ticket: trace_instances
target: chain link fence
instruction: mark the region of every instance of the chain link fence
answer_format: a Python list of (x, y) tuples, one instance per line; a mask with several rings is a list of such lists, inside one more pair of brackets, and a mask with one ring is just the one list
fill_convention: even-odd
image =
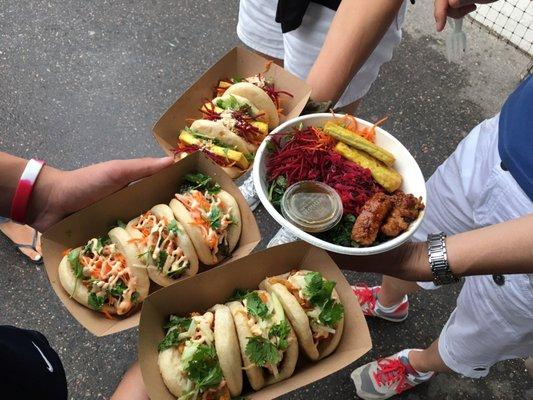
[(493, 3), (485, 5), (478, 5), (478, 9), (469, 15), (472, 23), (488, 29), (492, 33), (504, 40), (509, 44), (532, 56), (529, 71), (531, 72), (533, 68), (533, 0), (500, 0)]

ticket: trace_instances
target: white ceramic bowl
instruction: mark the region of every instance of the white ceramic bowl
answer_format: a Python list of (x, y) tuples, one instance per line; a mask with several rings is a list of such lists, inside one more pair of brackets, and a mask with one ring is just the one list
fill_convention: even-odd
[[(370, 255), (388, 251), (400, 245), (409, 239), (419, 227), (425, 212), (420, 213), (418, 219), (412, 223), (407, 231), (392, 239), (372, 247), (346, 247), (330, 243), (303, 231), (286, 220), (275, 208), (268, 199), (268, 188), (266, 178), (266, 164), (269, 154), (267, 147), (268, 137), (260, 146), (256, 154), (252, 174), (255, 188), (262, 203), (271, 216), (283, 227), (302, 240), (320, 248), (336, 253), (352, 255)], [(425, 205), (426, 199), (426, 190), (424, 177), (416, 161), (406, 148), (395, 138), (384, 130), (378, 127), (376, 131), (376, 144), (386, 149), (396, 156), (396, 160), (393, 166), (401, 175), (403, 179), (401, 188), (405, 193), (409, 193), (422, 198)], [(332, 120), (333, 116), (328, 113), (321, 113), (302, 116), (287, 121), (272, 131), (270, 135), (283, 131), (289, 132), (292, 128), (301, 124), (305, 127), (310, 126), (322, 126), (328, 121)], [(357, 117), (358, 124), (370, 127), (372, 124)], [(335, 116), (341, 118), (341, 113)]]

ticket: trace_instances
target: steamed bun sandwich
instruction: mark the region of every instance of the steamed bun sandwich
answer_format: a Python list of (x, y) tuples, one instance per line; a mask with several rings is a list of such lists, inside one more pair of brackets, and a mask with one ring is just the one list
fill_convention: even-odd
[(191, 240), (182, 225), (176, 220), (172, 211), (167, 204), (158, 204), (145, 213), (130, 221), (126, 226), (126, 230), (131, 237), (130, 241), (136, 245), (138, 250), (138, 258), (145, 264), (150, 279), (161, 286), (167, 286), (184, 277), (195, 275), (198, 270), (198, 258)]
[(342, 335), (344, 324), (344, 309), (334, 288), (335, 282), (327, 280), (318, 272), (303, 270), (295, 270), (282, 275), (267, 278), (260, 284), (260, 288), (267, 290), (272, 295), (277, 297), (283, 308), (288, 319), (297, 335), (300, 346), (311, 360), (318, 360), (331, 354), (339, 344)]
[(168, 322), (164, 327), (166, 335), (159, 345), (158, 365), (164, 382), (170, 392), (180, 400), (228, 400), (232, 397), (240, 395), (243, 383), (242, 374), (242, 366), (238, 341), (232, 316), (227, 306), (217, 305), (203, 314), (193, 313), (187, 317), (182, 317), (171, 315)]
[(282, 306), (275, 293), (269, 293), (263, 290), (255, 290), (245, 295), (239, 300), (232, 301), (227, 304), (233, 316), (238, 337), (244, 366), (249, 382), (254, 390), (258, 390), (267, 385), (275, 383), (288, 378), (293, 374), (298, 358), (298, 344), (296, 336), (289, 322), (286, 317)]
[(229, 256), (238, 243), (241, 233), (241, 216), (239, 207), (234, 197), (224, 190), (208, 176), (200, 173), (186, 175), (185, 184), (170, 202), (170, 206), (177, 221), (183, 226), (193, 245), (200, 261), (206, 265), (215, 265)]
[(215, 96), (212, 100), (204, 102), (200, 109), (202, 116), (180, 132), (178, 138), (178, 145), (175, 150), (176, 156), (180, 159), (195, 151), (201, 151), (224, 169), (227, 174), (233, 178), (238, 177), (251, 166), (256, 151), (263, 140), (271, 130), (279, 125), (279, 115), (281, 111), (280, 98), (282, 94), (291, 95), (286, 92), (276, 90), (273, 83), (260, 74), (253, 77), (241, 79), (222, 80), (217, 87)]
[(70, 296), (82, 305), (99, 312), (110, 318), (114, 315), (124, 316), (130, 313), (147, 297), (149, 289), (149, 280), (146, 268), (137, 257), (137, 247), (132, 243), (126, 230), (120, 227), (115, 227), (109, 231), (108, 236), (90, 239), (86, 245), (67, 251), (59, 266), (59, 277), (61, 284)]

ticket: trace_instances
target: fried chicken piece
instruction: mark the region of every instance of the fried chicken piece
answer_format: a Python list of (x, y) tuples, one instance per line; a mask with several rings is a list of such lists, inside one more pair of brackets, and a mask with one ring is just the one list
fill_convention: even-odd
[(382, 192), (378, 192), (371, 197), (363, 206), (361, 212), (357, 218), (352, 229), (351, 238), (362, 246), (368, 246), (374, 243), (378, 234), (380, 227), (394, 205), (391, 197)]
[(422, 198), (417, 198), (411, 194), (406, 194), (401, 191), (397, 191), (392, 197), (394, 205), (390, 214), (381, 228), (381, 233), (388, 237), (395, 237), (407, 230), (411, 222), (413, 222), (419, 215), (420, 211), (424, 209), (424, 205), (422, 202)]

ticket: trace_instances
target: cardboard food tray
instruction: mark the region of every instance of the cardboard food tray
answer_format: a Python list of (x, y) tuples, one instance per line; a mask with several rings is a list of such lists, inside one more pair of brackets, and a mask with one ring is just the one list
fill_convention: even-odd
[[(240, 209), (242, 221), (242, 232), (238, 245), (227, 262), (240, 258), (250, 253), (260, 241), (260, 233), (253, 214), (238, 188), (220, 167), (200, 153), (195, 153), (190, 156), (151, 176), (136, 182), (64, 219), (43, 234), (42, 240), (44, 264), (50, 281), (56, 293), (67, 309), (79, 323), (96, 336), (104, 336), (137, 326), (139, 322), (140, 312), (138, 311), (128, 317), (112, 320), (106, 319), (103, 315), (80, 304), (71, 298), (61, 285), (58, 274), (58, 267), (65, 250), (85, 244), (89, 239), (106, 234), (118, 219), (126, 222), (143, 213), (156, 204), (168, 204), (173, 197), (186, 174), (194, 172), (201, 172), (210, 176), (225, 190), (235, 197)], [(160, 286), (151, 283), (151, 291), (158, 290)], [(208, 268), (200, 264), (200, 273)]]
[[(193, 118), (201, 118), (202, 114), (199, 110), (205, 99), (212, 99), (214, 90), (220, 79), (238, 76), (243, 77), (248, 77), (264, 71), (268, 60), (252, 52), (241, 47), (236, 47), (231, 50), (209, 69), (166, 111), (153, 128), (153, 133), (157, 141), (165, 152), (169, 155), (173, 155), (172, 151), (177, 145), (179, 132), (189, 124), (187, 120)], [(294, 97), (283, 96), (283, 114), (280, 119), (280, 123), (298, 116), (305, 106), (310, 95), (310, 87), (303, 81), (272, 62), (269, 69), (264, 75), (273, 79), (277, 89), (291, 93)]]
[(245, 384), (244, 395), (255, 400), (271, 399), (321, 379), (341, 369), (360, 358), (371, 349), (371, 341), (368, 328), (357, 299), (341, 271), (326, 252), (303, 242), (297, 242), (271, 248), (240, 259), (158, 291), (145, 300), (141, 314), (139, 344), (139, 359), (144, 382), (151, 400), (175, 400), (164, 384), (159, 371), (157, 346), (165, 335), (163, 327), (170, 314), (185, 315), (193, 311), (202, 312), (217, 303), (224, 303), (236, 288), (256, 289), (258, 285), (265, 277), (284, 273), (294, 268), (299, 268), (319, 271), (327, 279), (336, 281), (336, 289), (345, 308), (345, 328), (339, 346), (333, 354), (326, 358), (317, 362), (311, 362), (306, 359), (304, 353), (300, 351), (299, 359), (294, 375), (286, 380), (254, 392)]

